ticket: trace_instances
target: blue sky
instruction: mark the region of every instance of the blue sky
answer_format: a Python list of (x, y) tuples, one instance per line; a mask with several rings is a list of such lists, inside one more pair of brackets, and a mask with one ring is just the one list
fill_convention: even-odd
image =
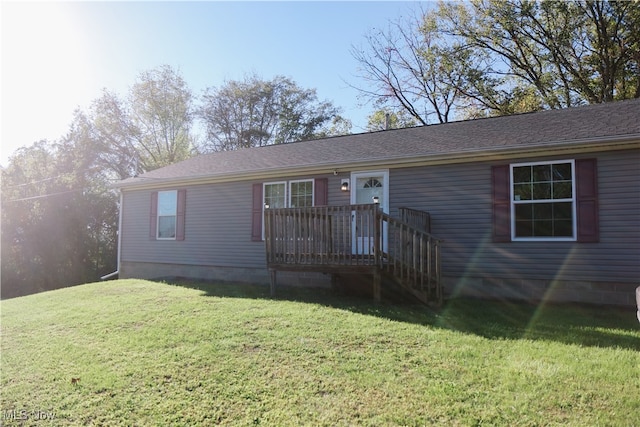
[(166, 63), (179, 70), (196, 96), (208, 87), (219, 87), (224, 81), (241, 79), (245, 74), (254, 73), (267, 80), (279, 74), (290, 77), (304, 88), (315, 88), (320, 100), (329, 100), (343, 109), (342, 115), (354, 123), (353, 133), (362, 131), (371, 108), (358, 99), (356, 91), (348, 86), (363, 83), (357, 79), (357, 64), (349, 52), (351, 47), (365, 44), (364, 36), (374, 28), (386, 28), (388, 21), (407, 15), (418, 5), (414, 2), (77, 2), (4, 2), (0, 5), (2, 48), (2, 138), (0, 164), (6, 165), (8, 156), (21, 146), (27, 146), (40, 139), (56, 140), (66, 133), (76, 107), (86, 110), (104, 87), (124, 96), (140, 72)]

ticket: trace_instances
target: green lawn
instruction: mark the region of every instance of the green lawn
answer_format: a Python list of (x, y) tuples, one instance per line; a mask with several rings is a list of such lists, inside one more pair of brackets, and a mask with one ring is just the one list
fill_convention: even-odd
[[(277, 299), (269, 299), (267, 287), (213, 284), (173, 285), (134, 279), (91, 284), (2, 301), (1, 398), (2, 425), (165, 425), (206, 426), (214, 424), (243, 425), (516, 425), (640, 426), (640, 329), (633, 309), (559, 305), (540, 306), (461, 299), (448, 301), (439, 311), (416, 305), (376, 304), (366, 299), (331, 295), (327, 290), (282, 288)], [(71, 385), (71, 378), (80, 378), (79, 384)]]

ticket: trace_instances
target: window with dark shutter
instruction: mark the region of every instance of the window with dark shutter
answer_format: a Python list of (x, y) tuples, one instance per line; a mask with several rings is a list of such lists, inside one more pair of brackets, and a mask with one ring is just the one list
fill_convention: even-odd
[(151, 199), (149, 229), (149, 237), (153, 240), (185, 240), (186, 195), (186, 189), (180, 190), (157, 191), (151, 193)]
[(517, 240), (575, 240), (575, 215), (574, 162), (570, 160), (557, 161), (511, 164), (512, 218), (512, 239)]
[(508, 242), (512, 240), (574, 240), (580, 242), (599, 242), (598, 192), (597, 163), (596, 159), (579, 159), (574, 161), (567, 160), (492, 166), (493, 242)]
[(264, 237), (263, 234), (263, 213), (265, 208), (310, 207), (313, 201), (313, 206), (324, 206), (328, 205), (328, 178), (319, 178), (313, 179), (271, 182), (267, 183), (254, 183), (252, 189), (252, 241), (262, 241)]

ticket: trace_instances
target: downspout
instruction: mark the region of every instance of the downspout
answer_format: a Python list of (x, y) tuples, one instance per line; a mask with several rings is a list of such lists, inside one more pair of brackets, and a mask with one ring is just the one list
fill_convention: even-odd
[(118, 220), (117, 241), (117, 269), (113, 272), (101, 277), (101, 280), (106, 280), (118, 275), (120, 271), (121, 259), (120, 261), (121, 253), (121, 243), (122, 245), (121, 238), (122, 223), (123, 201), (123, 192), (120, 188), (119, 201), (119, 216)]

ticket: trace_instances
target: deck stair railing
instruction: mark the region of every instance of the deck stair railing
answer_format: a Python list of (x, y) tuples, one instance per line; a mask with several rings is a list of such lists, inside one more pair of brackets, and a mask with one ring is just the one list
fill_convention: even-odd
[(383, 213), (381, 215), (383, 223), (387, 224), (388, 245), (385, 255), (385, 261), (382, 266), (383, 271), (391, 275), (408, 290), (425, 303), (434, 302), (441, 303), (443, 298), (441, 280), (441, 246), (442, 240), (434, 237), (429, 233), (410, 224)]
[(373, 273), (376, 278), (381, 272), (426, 303), (442, 302), (441, 269), (441, 240), (434, 237), (428, 232), (430, 225), (428, 213), (406, 208), (399, 208), (400, 219), (385, 214), (376, 203), (355, 205), (265, 209), (265, 241), (267, 265), (272, 277), (272, 292), (275, 292), (275, 274), (277, 270), (316, 271), (335, 273), (356, 271)]
[(423, 211), (405, 207), (399, 207), (398, 212), (399, 220), (403, 222), (408, 224), (413, 227), (428, 233), (431, 233), (431, 222), (430, 213)]

